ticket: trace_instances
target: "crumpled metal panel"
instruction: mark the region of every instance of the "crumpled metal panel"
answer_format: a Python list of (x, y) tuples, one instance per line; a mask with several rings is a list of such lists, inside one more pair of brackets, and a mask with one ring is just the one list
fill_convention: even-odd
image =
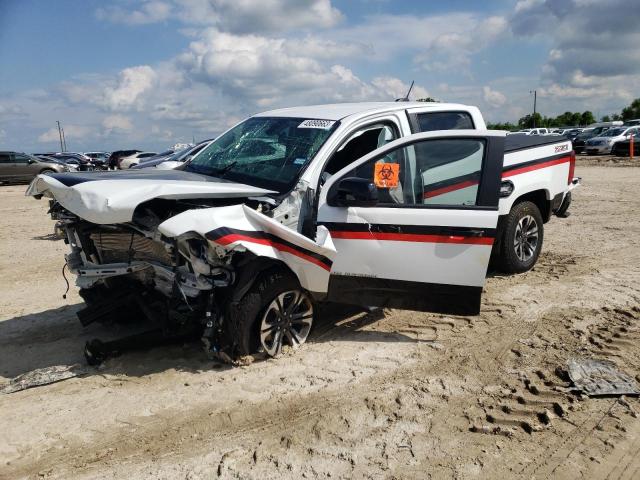
[(62, 365), (40, 368), (20, 375), (10, 380), (10, 382), (0, 387), (0, 393), (8, 394), (31, 388), (50, 384), (78, 376), (86, 375), (90, 370), (89, 367), (78, 364), (72, 365)]
[(640, 395), (640, 390), (633, 378), (626, 374), (617, 370), (613, 362), (589, 359), (570, 359), (567, 364), (569, 376), (575, 387), (590, 396), (619, 395)]

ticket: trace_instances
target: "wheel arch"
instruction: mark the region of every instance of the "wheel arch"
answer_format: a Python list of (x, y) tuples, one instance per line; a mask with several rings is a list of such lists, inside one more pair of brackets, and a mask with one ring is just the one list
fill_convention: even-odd
[(275, 258), (264, 256), (258, 256), (251, 254), (245, 257), (239, 266), (235, 284), (230, 299), (231, 303), (239, 303), (246, 294), (259, 279), (262, 274), (271, 270), (278, 269), (291, 275), (299, 281), (300, 280), (293, 270), (283, 261)]
[(511, 203), (507, 211), (499, 215), (496, 231), (496, 236), (492, 252), (492, 263), (495, 263), (495, 258), (502, 254), (502, 238), (507, 217), (513, 208), (520, 203), (528, 201), (536, 205), (540, 212), (544, 223), (548, 222), (552, 213), (552, 202), (549, 191), (545, 189), (537, 189), (522, 194), (516, 197)]

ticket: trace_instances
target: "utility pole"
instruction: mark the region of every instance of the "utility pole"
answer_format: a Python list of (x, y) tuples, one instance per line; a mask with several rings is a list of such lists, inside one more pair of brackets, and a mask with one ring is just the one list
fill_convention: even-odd
[(62, 136), (61, 128), (60, 123), (59, 121), (56, 121), (59, 133), (60, 144), (60, 148), (62, 152), (64, 152)]
[(63, 149), (63, 152), (66, 152), (67, 150), (66, 144), (66, 140), (64, 132), (64, 131), (63, 127), (61, 130), (62, 130)]
[(534, 90), (529, 92), (531, 93), (529, 94), (533, 93), (534, 97), (533, 112), (533, 128), (536, 128), (536, 110), (537, 96), (537, 92), (538, 91)]

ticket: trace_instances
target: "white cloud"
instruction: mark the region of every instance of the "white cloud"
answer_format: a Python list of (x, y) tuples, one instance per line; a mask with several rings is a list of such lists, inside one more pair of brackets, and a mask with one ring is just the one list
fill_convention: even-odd
[(113, 110), (127, 109), (132, 107), (139, 103), (143, 94), (151, 88), (156, 78), (156, 72), (149, 66), (144, 65), (127, 68), (121, 71), (116, 88), (108, 87), (104, 90), (104, 102), (107, 107)]
[[(296, 39), (276, 38), (257, 35), (237, 35), (219, 31), (211, 28), (204, 31), (198, 40), (191, 43), (189, 50), (179, 57), (177, 64), (184, 71), (186, 76), (196, 81), (220, 88), (224, 94), (261, 107), (271, 106), (287, 98), (288, 103), (314, 103), (326, 101), (349, 101), (391, 99), (388, 78), (369, 83), (363, 81), (354, 74), (352, 70), (340, 64), (328, 65), (308, 54), (306, 50), (295, 47), (300, 45)], [(418, 85), (416, 92), (424, 92)]]
[[(385, 93), (391, 99), (403, 98), (409, 90), (410, 85), (394, 77), (383, 76), (381, 77), (376, 77), (371, 81), (372, 85)], [(414, 85), (413, 89), (411, 90), (410, 97), (412, 99), (419, 99), (429, 97), (429, 93), (423, 87)]]
[(486, 102), (493, 107), (500, 107), (504, 105), (507, 101), (506, 96), (500, 92), (496, 90), (492, 90), (489, 86), (484, 86), (483, 89), (485, 102)]
[(137, 8), (131, 8), (126, 4), (100, 8), (96, 12), (97, 17), (102, 20), (131, 25), (155, 23), (167, 20), (171, 17), (176, 18), (187, 24), (215, 26), (218, 30), (241, 33), (292, 30), (304, 28), (327, 28), (336, 25), (343, 17), (342, 13), (332, 5), (330, 0), (163, 0), (146, 0)]
[(514, 34), (521, 36), (537, 36), (551, 42), (547, 63), (543, 68), (543, 79), (551, 84), (556, 83), (571, 95), (578, 93), (571, 89), (583, 89), (588, 81), (588, 89), (612, 84), (616, 77), (625, 76), (631, 81), (640, 74), (640, 32), (637, 19), (637, 0), (608, 0), (604, 1), (580, 0), (565, 0), (561, 2), (548, 0), (525, 0), (517, 4), (510, 22)]
[[(66, 140), (74, 139), (78, 139), (90, 134), (91, 130), (89, 127), (81, 125), (64, 125), (64, 135)], [(56, 126), (55, 128), (51, 128), (43, 133), (38, 137), (38, 142), (43, 143), (59, 142), (59, 132)]]
[(103, 120), (102, 124), (107, 134), (108, 134), (116, 130), (125, 131), (129, 131), (133, 129), (133, 125), (129, 117), (122, 115), (117, 114), (106, 116)]
[(104, 20), (116, 23), (122, 23), (128, 25), (139, 25), (155, 23), (167, 20), (170, 16), (172, 7), (168, 2), (156, 0), (146, 0), (136, 9), (128, 9), (122, 6), (112, 6), (96, 9), (96, 17), (100, 20)]

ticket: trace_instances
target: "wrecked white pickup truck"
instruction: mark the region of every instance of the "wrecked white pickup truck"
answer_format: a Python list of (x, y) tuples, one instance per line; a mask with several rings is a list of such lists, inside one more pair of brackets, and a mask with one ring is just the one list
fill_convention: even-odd
[[(210, 350), (232, 358), (261, 351), (273, 357), (286, 345), (296, 346), (306, 341), (320, 301), (459, 314), (478, 314), (489, 260), (506, 272), (523, 272), (533, 267), (542, 248), (544, 223), (554, 214), (565, 214), (570, 202), (570, 192), (580, 181), (573, 177), (575, 159), (570, 142), (562, 137), (505, 136), (505, 132), (487, 131), (478, 108), (454, 104), (401, 102), (325, 105), (277, 110), (253, 116), (228, 130), (179, 170), (75, 173), (40, 175), (30, 185), (26, 195), (51, 198), (51, 214), (65, 234), (71, 250), (65, 263), (74, 275), (87, 306), (77, 314), (84, 326), (96, 320), (142, 316), (156, 323), (159, 339), (198, 334)], [(111, 353), (139, 343), (137, 337), (116, 343), (88, 342), (85, 351), (89, 363), (99, 362)]]

